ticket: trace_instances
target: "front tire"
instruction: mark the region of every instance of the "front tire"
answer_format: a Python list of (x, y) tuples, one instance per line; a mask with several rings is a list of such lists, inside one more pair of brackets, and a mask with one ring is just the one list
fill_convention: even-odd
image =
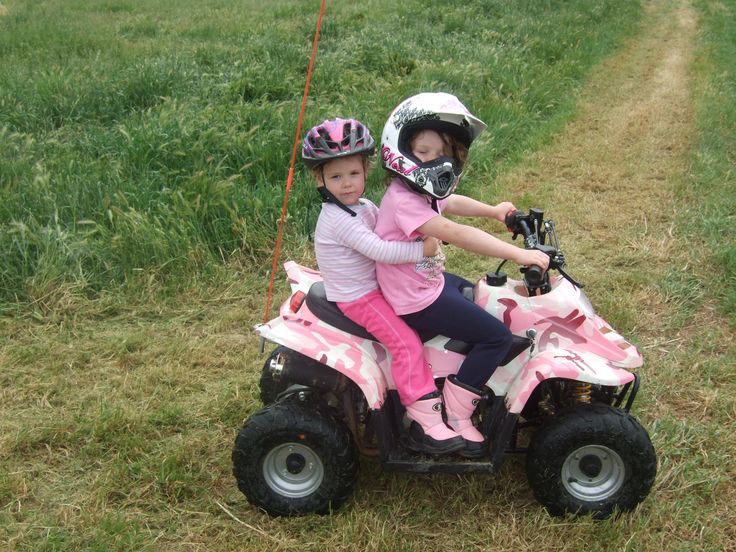
[(288, 516), (312, 513), (325, 514), (337, 508), (350, 497), (358, 475), (358, 455), (351, 433), (341, 422), (321, 414), (314, 407), (292, 402), (282, 402), (266, 407), (247, 420), (237, 436), (232, 456), (235, 476), (239, 487), (250, 503), (275, 516)]
[(656, 474), (656, 455), (646, 430), (632, 417), (624, 411), (602, 404), (581, 405), (563, 413), (538, 430), (531, 442), (527, 456), (527, 474), (531, 488), (538, 499), (552, 515), (577, 514), (590, 514), (599, 519), (611, 516), (615, 511), (631, 511), (648, 495)]

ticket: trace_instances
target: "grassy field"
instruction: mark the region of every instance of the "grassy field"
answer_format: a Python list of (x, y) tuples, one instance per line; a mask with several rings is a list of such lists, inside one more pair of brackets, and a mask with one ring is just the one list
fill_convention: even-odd
[[(90, 0), (75, 2), (6, 2), (0, 37), (0, 140), (1, 230), (0, 309), (19, 302), (50, 310), (72, 295), (91, 299), (123, 285), (134, 290), (149, 281), (175, 288), (197, 280), (225, 259), (261, 264), (272, 250), (319, 2), (268, 2)], [(541, 141), (573, 107), (572, 94), (594, 62), (604, 56), (631, 28), (639, 13), (638, 2), (567, 2), (563, 8), (552, 1), (537, 10), (535, 2), (402, 2), (398, 8), (386, 0), (354, 4), (330, 3), (324, 23), (305, 125), (310, 125), (337, 114), (360, 117), (378, 132), (391, 108), (409, 94), (422, 89), (447, 89), (462, 97), (493, 128), (493, 141), (486, 139), (475, 166), (491, 179), (498, 160), (510, 159)], [(298, 171), (290, 203), (289, 242), (301, 240), (313, 229), (318, 204), (303, 172)]]
[[(635, 513), (608, 521), (550, 518), (535, 501), (525, 481), (522, 459), (509, 458), (498, 477), (411, 476), (383, 473), (376, 461), (364, 458), (354, 499), (332, 516), (274, 520), (248, 505), (231, 476), (230, 449), (241, 420), (259, 408), (257, 381), (263, 359), (250, 328), (261, 319), (276, 226), (319, 1), (280, 0), (271, 2), (98, 0), (70, 1), (0, 2), (0, 245), (0, 444), (0, 544), (10, 550), (681, 550), (736, 550), (734, 331), (736, 279), (734, 140), (736, 83), (734, 72), (736, 3), (674, 0), (643, 2), (390, 2), (329, 2), (305, 125), (339, 113), (360, 117), (378, 131), (392, 105), (417, 89), (452, 90), (491, 126), (472, 154), (467, 194), (545, 207), (559, 225), (572, 272), (587, 283), (596, 309), (644, 351), (643, 386), (633, 412), (650, 432), (659, 457), (659, 474), (652, 494)], [(293, 188), (284, 257), (311, 262), (309, 237), (317, 206), (300, 170)], [(473, 279), (489, 268), (484, 260), (452, 251), (450, 268)], [(380, 171), (374, 171), (372, 195), (380, 197)], [(277, 277), (277, 301), (285, 297), (285, 281)]]

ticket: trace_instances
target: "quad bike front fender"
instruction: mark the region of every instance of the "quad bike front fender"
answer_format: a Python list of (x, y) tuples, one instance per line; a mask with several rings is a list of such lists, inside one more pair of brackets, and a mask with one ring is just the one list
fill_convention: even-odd
[(527, 363), (517, 378), (509, 388), (505, 400), (508, 411), (519, 415), (535, 389), (540, 382), (550, 379), (564, 379), (588, 383), (615, 387), (626, 384), (635, 379), (633, 374), (612, 364), (596, 355), (571, 349), (551, 349), (536, 354)]
[(390, 357), (385, 348), (376, 342), (351, 335), (323, 322), (314, 316), (304, 304), (296, 314), (282, 307), (280, 316), (266, 323), (256, 326), (255, 331), (264, 339), (284, 346), (334, 369), (354, 382), (362, 391), (370, 408), (379, 409), (384, 401), (388, 389), (394, 386), (390, 374)]

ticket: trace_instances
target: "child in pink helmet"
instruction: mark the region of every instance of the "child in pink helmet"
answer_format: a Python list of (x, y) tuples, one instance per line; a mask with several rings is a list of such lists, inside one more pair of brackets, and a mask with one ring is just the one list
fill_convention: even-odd
[[(507, 213), (515, 208), (509, 201), (493, 206), (453, 193), (459, 183), (469, 147), (486, 125), (471, 114), (455, 96), (445, 93), (422, 93), (404, 100), (390, 115), (382, 135), (381, 158), (392, 179), (382, 201), (375, 230), (382, 239), (412, 242), (418, 238), (430, 236), (479, 254), (511, 260), (521, 265), (536, 265), (546, 269), (550, 260), (545, 253), (513, 246), (479, 229), (444, 218), (444, 213), (461, 216), (483, 216), (503, 221)], [(512, 336), (504, 324), (464, 296), (460, 290), (473, 284), (455, 275), (444, 272), (444, 255), (438, 255), (419, 263), (390, 264), (378, 261), (377, 278), (387, 301), (410, 326), (420, 331), (429, 331), (473, 344), (457, 374), (447, 378), (443, 390), (448, 425), (463, 436), (466, 445), (459, 453), (467, 457), (479, 457), (485, 454), (484, 436), (473, 426), (471, 418), (480, 397), (481, 390), (511, 346)]]
[(323, 203), (316, 227), (314, 240), (317, 260), (323, 279), (327, 298), (335, 303), (347, 317), (365, 328), (387, 347), (392, 357), (391, 371), (400, 399), (411, 421), (409, 442), (412, 449), (435, 454), (442, 454), (456, 451), (464, 447), (463, 439), (443, 422), (441, 398), (423, 353), (423, 346), (417, 334), (398, 317), (380, 292), (376, 278), (375, 263), (418, 263), (438, 252), (439, 244), (434, 238), (412, 241), (383, 241), (373, 231), (379, 213), (375, 204), (363, 197), (370, 155), (374, 153), (375, 143), (366, 126), (355, 119), (338, 119), (324, 121), (310, 130), (303, 141), (302, 156), (317, 184)]

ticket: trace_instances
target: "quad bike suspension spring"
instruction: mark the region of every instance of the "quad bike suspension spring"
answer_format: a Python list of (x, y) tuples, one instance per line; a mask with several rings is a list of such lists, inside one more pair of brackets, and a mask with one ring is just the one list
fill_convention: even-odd
[(576, 403), (582, 404), (591, 402), (591, 395), (592, 387), (590, 383), (579, 382), (575, 382), (572, 387), (572, 395)]

